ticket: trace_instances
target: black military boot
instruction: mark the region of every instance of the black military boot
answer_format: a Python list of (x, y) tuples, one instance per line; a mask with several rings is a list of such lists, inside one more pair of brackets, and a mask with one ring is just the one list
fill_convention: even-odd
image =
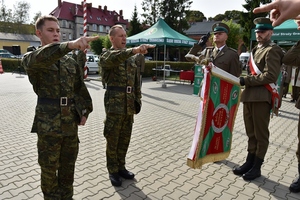
[(113, 174), (109, 174), (109, 178), (111, 182), (111, 183), (113, 186), (117, 186), (117, 187), (122, 185), (122, 181), (118, 173), (111, 173)]
[[(299, 177), (290, 185), (289, 189), (291, 192), (296, 193), (300, 192), (300, 176)], [(298, 164), (298, 170), (299, 176), (300, 174), (300, 164)]]
[(248, 153), (246, 160), (246, 162), (241, 166), (233, 169), (233, 173), (236, 175), (242, 175), (249, 171), (253, 166), (254, 162), (255, 154)]
[(254, 164), (252, 168), (246, 173), (243, 175), (243, 179), (248, 181), (249, 180), (254, 180), (256, 178), (261, 176), (261, 166), (264, 160), (257, 157), (255, 157)]

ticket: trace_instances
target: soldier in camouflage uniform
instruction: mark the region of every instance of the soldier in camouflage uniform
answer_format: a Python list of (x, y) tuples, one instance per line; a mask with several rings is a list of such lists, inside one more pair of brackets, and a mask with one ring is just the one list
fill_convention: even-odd
[(77, 60), (77, 55), (75, 50), (72, 50), (72, 56), (71, 57), (75, 60)]
[(86, 57), (86, 53), (83, 52), (85, 51), (79, 50), (78, 53), (77, 58), (77, 62), (80, 68), (83, 69), (84, 69), (87, 58)]
[(139, 77), (140, 81), (141, 86), (142, 84), (142, 74), (144, 73), (145, 65), (145, 58), (143, 54), (136, 54), (135, 57), (135, 62), (137, 66), (138, 70)]
[[(106, 85), (105, 81), (103, 77), (103, 72), (102, 68), (100, 64), (100, 62), (98, 62), (98, 63), (100, 70), (101, 78), (103, 89), (106, 89)], [(102, 48), (102, 52), (99, 57), (101, 58), (101, 56), (108, 50), (106, 48)]]
[(126, 49), (126, 33), (121, 25), (114, 25), (109, 32), (109, 37), (112, 44), (112, 47), (102, 54), (99, 61), (102, 68), (102, 73), (104, 80), (107, 85), (107, 89), (104, 97), (104, 101), (106, 116), (104, 128), (104, 133), (107, 143), (106, 147), (107, 167), (110, 180), (113, 186), (121, 186), (122, 182), (121, 177), (127, 179), (134, 179), (134, 174), (125, 168), (125, 159), (130, 141), (132, 130), (133, 120), (133, 115), (139, 113), (141, 106), (141, 89), (134, 56), (136, 53), (146, 54), (148, 48), (154, 48), (154, 45), (141, 45), (137, 47)]
[(74, 59), (66, 55), (73, 49), (83, 49), (89, 47), (88, 43), (98, 37), (83, 37), (73, 41), (59, 43), (60, 37), (60, 30), (58, 20), (52, 16), (44, 16), (37, 19), (36, 24), (36, 35), (41, 39), (41, 47), (24, 55), (21, 65), (25, 68), (34, 91), (38, 95), (34, 121), (31, 132), (36, 132), (38, 137), (37, 145), (38, 151), (38, 162), (41, 168), (41, 188), (44, 195), (44, 199), (54, 200), (59, 199), (72, 199), (75, 164), (77, 158), (79, 146), (78, 129), (78, 125), (85, 125), (88, 115), (93, 111), (92, 100), (83, 80), (82, 70)]

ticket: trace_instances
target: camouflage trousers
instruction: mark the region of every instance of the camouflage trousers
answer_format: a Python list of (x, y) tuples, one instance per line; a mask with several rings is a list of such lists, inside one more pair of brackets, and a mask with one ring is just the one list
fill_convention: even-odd
[(113, 114), (107, 113), (104, 128), (104, 135), (106, 139), (107, 143), (106, 148), (106, 152), (107, 168), (109, 173), (116, 173), (120, 170), (125, 169), (125, 159), (130, 141), (132, 130), (133, 119), (133, 115), (123, 115)]
[(74, 172), (75, 168), (75, 163), (77, 158), (79, 147), (79, 140), (77, 134), (72, 135), (64, 136), (60, 134), (52, 133), (47, 134), (38, 134), (38, 140), (37, 144), (38, 150), (38, 162), (41, 168), (41, 188), (44, 195), (45, 200), (49, 199), (54, 200), (63, 200), (72, 199), (73, 193)]

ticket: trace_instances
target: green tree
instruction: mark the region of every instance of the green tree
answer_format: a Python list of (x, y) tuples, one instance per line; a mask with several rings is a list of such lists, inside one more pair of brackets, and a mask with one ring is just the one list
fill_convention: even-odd
[(111, 47), (111, 42), (109, 40), (109, 36), (107, 35), (105, 36), (100, 36), (98, 40), (93, 41), (90, 43), (91, 49), (96, 55), (100, 55), (102, 53), (102, 49), (105, 48), (107, 49)]
[(2, 0), (1, 4), (0, 13), (0, 21), (5, 22), (12, 22), (12, 11), (11, 9), (7, 9), (5, 4), (4, 0)]
[(226, 19), (225, 15), (223, 14), (219, 14), (217, 15), (212, 19), (215, 21), (221, 21)]
[(130, 22), (130, 27), (128, 32), (128, 36), (131, 36), (141, 32), (143, 29), (142, 30), (141, 25), (138, 18), (138, 14), (136, 5), (135, 4), (133, 15), (132, 13), (132, 18)]
[(266, 4), (272, 2), (272, 0), (245, 0), (246, 4), (243, 5), (243, 7), (248, 11), (246, 12), (241, 12), (241, 19), (239, 22), (241, 26), (242, 28), (243, 26), (243, 33), (240, 38), (244, 38), (245, 45), (250, 43), (251, 31), (255, 26), (253, 22), (254, 19), (258, 17), (265, 17), (269, 14), (267, 13), (254, 14), (252, 11), (254, 8), (259, 6), (262, 4)]
[(24, 24), (29, 21), (29, 14), (30, 4), (28, 2), (22, 1), (18, 1), (20, 2), (16, 2), (16, 4), (14, 4), (13, 21), (14, 22), (20, 24)]
[(103, 46), (107, 49), (111, 48), (112, 44), (111, 43), (108, 35), (104, 37), (103, 40)]
[(142, 16), (144, 19), (143, 23), (150, 26), (156, 23), (159, 18), (163, 18), (168, 25), (172, 28), (179, 32), (183, 33), (183, 30), (185, 30), (189, 28), (188, 20), (187, 17), (187, 13), (189, 10), (190, 6), (192, 2), (191, 0), (143, 0), (142, 4), (142, 8), (144, 12)]
[(189, 25), (186, 17), (186, 13), (189, 9), (192, 2), (193, 1), (187, 0), (165, 0), (160, 2), (160, 15), (170, 27), (179, 32), (183, 33), (183, 31), (188, 29)]
[(188, 22), (204, 22), (202, 21), (207, 19), (206, 18), (202, 12), (194, 10), (187, 10), (186, 13), (186, 18)]
[(226, 42), (226, 43), (228, 46), (237, 50), (238, 48), (238, 41), (240, 37), (241, 31), (241, 27), (240, 25), (236, 23), (231, 19), (232, 20), (227, 21), (223, 21), (223, 23), (227, 24), (230, 29), (230, 30), (227, 41)]
[(160, 5), (159, 0), (143, 0), (141, 5), (144, 12), (141, 14), (144, 19), (143, 23), (146, 25), (147, 25), (151, 26), (157, 22), (160, 16), (159, 9), (160, 8), (159, 3)]
[(226, 11), (224, 14), (226, 20), (235, 20), (239, 21), (240, 20), (240, 16), (242, 12), (241, 11), (233, 10), (231, 11)]
[(31, 23), (31, 24), (35, 24), (36, 20), (41, 16), (42, 16), (42, 14), (40, 10), (39, 12), (35, 13), (35, 17), (34, 15), (33, 20)]

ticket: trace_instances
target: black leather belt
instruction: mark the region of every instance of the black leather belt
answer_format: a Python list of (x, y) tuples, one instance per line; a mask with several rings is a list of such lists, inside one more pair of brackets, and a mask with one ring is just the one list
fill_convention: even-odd
[(75, 103), (74, 99), (72, 98), (65, 97), (61, 97), (57, 99), (50, 98), (46, 98), (38, 97), (38, 103), (41, 104), (49, 104), (63, 106), (67, 106)]
[(130, 86), (125, 87), (113, 86), (107, 86), (107, 90), (111, 90), (123, 92), (128, 93), (132, 93), (134, 90), (134, 88)]

